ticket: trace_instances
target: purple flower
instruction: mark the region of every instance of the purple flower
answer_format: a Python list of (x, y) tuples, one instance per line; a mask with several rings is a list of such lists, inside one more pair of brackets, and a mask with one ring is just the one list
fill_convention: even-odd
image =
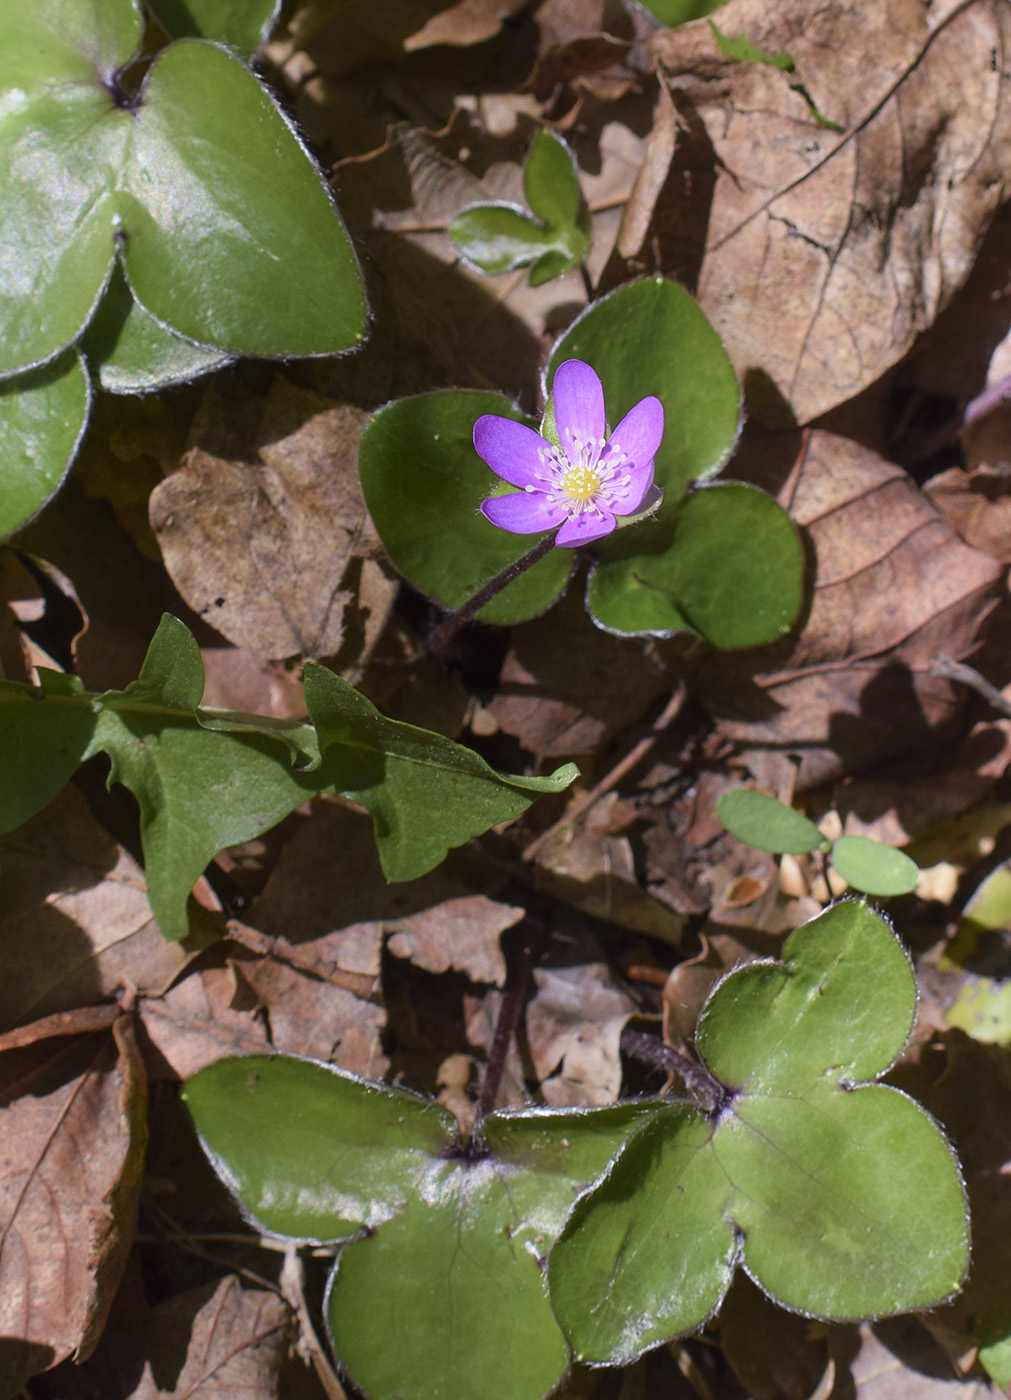
[(602, 384), (594, 369), (580, 360), (566, 360), (556, 372), (553, 385), (554, 415), (560, 449), (520, 422), (488, 414), (476, 420), (473, 435), (475, 449), (495, 474), (520, 490), (483, 500), (479, 509), (492, 524), (518, 535), (557, 529), (556, 546), (585, 545), (615, 530), (619, 517), (631, 516), (650, 505), (651, 491), (658, 501), (660, 492), (653, 487), (654, 459), (664, 431), (664, 408), (655, 396), (644, 398), (625, 416), (608, 439)]

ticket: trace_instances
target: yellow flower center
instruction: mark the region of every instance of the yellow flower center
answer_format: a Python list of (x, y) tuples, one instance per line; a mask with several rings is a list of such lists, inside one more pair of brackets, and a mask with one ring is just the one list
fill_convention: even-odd
[(581, 503), (593, 501), (600, 489), (601, 481), (597, 471), (592, 467), (585, 465), (569, 465), (562, 478), (561, 485), (563, 490), (573, 502)]

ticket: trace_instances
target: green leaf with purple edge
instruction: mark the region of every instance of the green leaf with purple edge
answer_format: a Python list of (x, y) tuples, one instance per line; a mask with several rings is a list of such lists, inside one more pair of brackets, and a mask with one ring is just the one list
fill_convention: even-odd
[(577, 1195), (600, 1174), (637, 1124), (657, 1110), (648, 1102), (585, 1110), (541, 1110), (490, 1114), (482, 1122), (481, 1143), (469, 1151), (459, 1145), (451, 1117), (437, 1105), (403, 1090), (370, 1083), (308, 1060), (260, 1056), (219, 1061), (190, 1078), (183, 1093), (206, 1150), (246, 1211), (268, 1232), (304, 1240), (347, 1239), (333, 1271), (325, 1308), (337, 1355), (363, 1393), (375, 1400), (470, 1400), (492, 1387), (497, 1400), (543, 1400), (567, 1371), (570, 1357), (547, 1294), (543, 1262)]
[(710, 1115), (690, 1105), (675, 1106), (639, 1130), (599, 1183), (578, 1202), (550, 1257), (551, 1300), (577, 1359), (596, 1364), (622, 1363), (701, 1324), (718, 1307), (738, 1262), (770, 1297), (792, 1310), (832, 1320), (851, 1320), (930, 1307), (959, 1289), (969, 1258), (966, 1200), (957, 1159), (934, 1121), (901, 1091), (873, 1082), (890, 1067), (911, 1033), (917, 992), (909, 958), (887, 925), (862, 902), (838, 904), (796, 931), (785, 944), (783, 962), (757, 962), (734, 970), (717, 985), (703, 1009), (695, 1041), (699, 1058), (723, 1088), (724, 1100)]

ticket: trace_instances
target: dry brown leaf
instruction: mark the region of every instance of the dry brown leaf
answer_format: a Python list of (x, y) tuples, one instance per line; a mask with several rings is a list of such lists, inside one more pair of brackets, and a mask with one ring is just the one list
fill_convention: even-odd
[[(904, 471), (859, 445), (823, 432), (811, 433), (789, 501), (791, 515), (809, 534), (816, 570), (811, 607), (800, 635), (778, 668), (746, 680), (743, 662), (717, 657), (703, 669), (699, 687), (723, 734), (748, 748), (796, 755), (798, 789), (866, 767), (873, 762), (930, 744), (956, 714), (962, 691), (927, 672), (934, 656), (965, 657), (979, 640), (1003, 572), (995, 560), (963, 543)], [(744, 756), (757, 779), (760, 756)], [(779, 788), (766, 774), (759, 783), (768, 792)]]
[[(378, 546), (363, 500), (357, 472), (357, 444), (366, 414), (353, 406), (331, 402), (278, 376), (264, 401), (233, 383), (216, 382), (208, 389), (193, 429), (193, 446), (180, 467), (151, 493), (151, 520), (169, 573), (188, 605), (233, 643), (265, 658), (337, 655), (354, 612), (362, 560)], [(357, 619), (363, 649), (373, 644), (392, 604), (396, 585), (388, 580), (384, 598), (372, 593), (372, 606)]]
[(404, 41), (404, 50), (409, 53), (435, 45), (464, 46), (484, 42), (498, 34), (505, 20), (525, 7), (527, 0), (459, 0), (447, 8), (442, 9)]
[[(983, 464), (968, 472), (958, 467), (947, 470), (930, 479), (924, 487), (925, 493), (944, 514), (961, 537), (968, 543), (1006, 564), (1011, 563), (1011, 474), (1008, 461), (992, 466)], [(1000, 410), (1003, 422), (999, 425), (1004, 438), (1008, 441), (1011, 428), (1011, 410)]]
[(284, 1300), (274, 1293), (245, 1287), (235, 1275), (179, 1294), (151, 1310), (150, 1348), (142, 1377), (128, 1400), (267, 1400), (276, 1400), (280, 1368), (286, 1352), (291, 1318)]
[(439, 973), (452, 969), (464, 973), (474, 981), (503, 986), (506, 974), (505, 962), (500, 945), (500, 934), (520, 921), (525, 915), (524, 908), (497, 902), (483, 895), (465, 895), (447, 899), (429, 909), (403, 917), (388, 942), (389, 949), (396, 956), (410, 959), (416, 965), (428, 971)]
[(825, 1335), (812, 1328), (808, 1319), (778, 1307), (754, 1284), (742, 1269), (738, 1269), (720, 1309), (719, 1318), (720, 1345), (726, 1359), (750, 1400), (810, 1400), (828, 1365), (828, 1347)]
[(390, 885), (382, 874), (369, 819), (334, 800), (320, 799), (313, 803), (313, 818), (300, 825), (284, 851), (263, 892), (248, 912), (248, 920), (263, 932), (296, 942), (300, 954), (313, 957), (321, 966), (378, 977), (383, 942), (393, 934), (393, 951), (437, 972), (454, 965), (480, 981), (498, 982), (502, 969), (498, 934), (521, 919), (523, 910), (494, 900), (475, 887), (489, 875), (452, 873), (461, 863), (455, 858), (422, 879)]
[(862, 1325), (857, 1336), (849, 1329), (837, 1329), (830, 1336), (830, 1348), (835, 1365), (835, 1383), (828, 1400), (917, 1400), (992, 1400), (993, 1391), (988, 1381), (961, 1379), (917, 1316), (907, 1316)]
[(609, 964), (596, 962), (572, 967), (538, 968), (533, 972), (537, 990), (526, 1010), (526, 1027), (530, 1051), (546, 1103), (553, 1106), (604, 1105), (615, 1101), (620, 1094), (622, 1071), (618, 1044), (628, 1019), (639, 1010), (629, 994), (617, 986)]
[(299, 971), (274, 957), (234, 963), (235, 972), (255, 994), (256, 1004), (265, 1010), (269, 1022), (271, 1047), (277, 1051), (301, 1055), (329, 1063), (368, 1079), (382, 1079), (390, 1067), (381, 1047), (381, 1033), (387, 1023), (383, 1008), (344, 989)]
[(189, 974), (160, 998), (143, 998), (138, 1009), (149, 1041), (157, 1055), (149, 1064), (152, 1075), (185, 1079), (224, 1056), (262, 1053), (270, 1048), (265, 1027), (256, 1014), (257, 999), (237, 977), (234, 968), (213, 967)]
[(516, 737), (525, 749), (543, 759), (598, 752), (615, 733), (639, 721), (659, 695), (671, 687), (638, 644), (607, 636), (591, 623), (578, 592), (572, 588), (563, 600), (542, 617), (514, 630), (495, 697), (488, 707), (502, 730)]
[(160, 993), (207, 942), (211, 934), (194, 933), (182, 943), (166, 941), (151, 918), (143, 873), (133, 859), (98, 825), (77, 789), (69, 785), (37, 817), (0, 839), (4, 897), (0, 918), (0, 934), (5, 952), (5, 973), (0, 988), (0, 1029), (102, 999), (124, 986)]
[(31, 1376), (71, 1356), (83, 1360), (100, 1338), (132, 1239), (146, 1144), (146, 1092), (143, 1068), (127, 1018), (122, 1016), (109, 1036), (51, 1039), (3, 1053), (0, 1125), (3, 1159), (0, 1175), (0, 1325), (3, 1394), (12, 1396)]
[[(859, 0), (818, 7), (809, 0), (729, 0), (716, 17), (724, 35), (742, 36), (767, 53), (788, 52), (796, 65), (795, 74), (724, 57), (706, 20), (658, 34), (652, 46), (671, 82), (700, 116), (716, 175), (698, 290), (701, 305), (721, 335), (746, 386), (750, 410), (771, 421), (783, 421), (783, 399), (801, 423), (853, 396), (899, 359), (967, 277), (990, 218), (1002, 200), (1011, 161), (1011, 111), (1003, 60), (1011, 35), (1011, 14), (1000, 0), (944, 0), (928, 7), (914, 0), (869, 7)], [(800, 84), (825, 116), (843, 129), (835, 132), (817, 123)]]

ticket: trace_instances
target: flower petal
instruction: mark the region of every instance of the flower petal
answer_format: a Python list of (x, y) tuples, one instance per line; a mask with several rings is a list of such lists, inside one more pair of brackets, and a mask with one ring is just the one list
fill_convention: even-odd
[(598, 506), (596, 511), (584, 511), (570, 518), (559, 531), (555, 541), (556, 545), (574, 547), (587, 544), (608, 534), (615, 530), (617, 522), (613, 514), (604, 507)]
[(511, 533), (524, 534), (538, 533), (554, 528), (564, 520), (568, 513), (564, 506), (548, 498), (544, 493), (520, 491), (486, 499), (481, 502), (480, 508), (483, 515), (494, 525)]
[(654, 484), (654, 463), (652, 459), (642, 465), (626, 463), (620, 474), (629, 478), (626, 486), (607, 486), (607, 504), (617, 514), (623, 516), (632, 515), (641, 509), (646, 498)]
[(608, 453), (623, 453), (632, 464), (642, 465), (652, 461), (660, 445), (664, 430), (664, 411), (660, 399), (650, 395), (638, 403), (626, 414), (610, 437), (608, 444)]
[(555, 424), (562, 447), (570, 461), (575, 464), (578, 458), (578, 446), (587, 444), (592, 438), (594, 449), (589, 459), (591, 465), (597, 461), (600, 445), (606, 434), (606, 423), (603, 391), (600, 379), (590, 365), (578, 360), (567, 360), (555, 372), (552, 388)]
[(495, 415), (483, 415), (476, 420), (473, 431), (473, 443), (477, 452), (496, 475), (514, 486), (537, 485), (544, 476), (541, 454), (549, 449), (543, 438), (529, 427), (514, 420)]

